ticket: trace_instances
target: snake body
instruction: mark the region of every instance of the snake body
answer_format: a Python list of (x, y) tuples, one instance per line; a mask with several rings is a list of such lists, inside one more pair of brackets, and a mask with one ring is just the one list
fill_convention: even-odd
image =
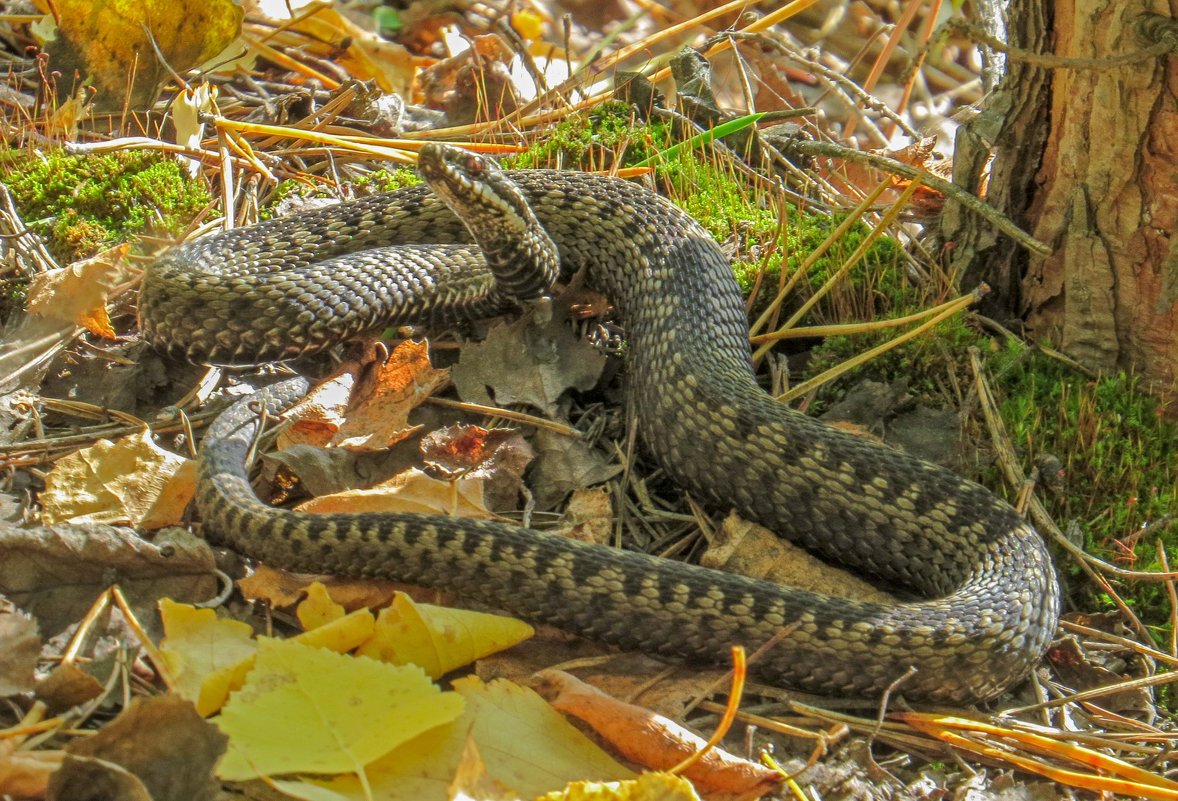
[[(750, 359), (744, 306), (726, 257), (698, 223), (659, 196), (629, 182), (587, 174), (550, 171), (499, 172), (484, 161), (432, 146), (421, 159), (457, 172), (459, 186), (484, 188), (486, 175), (500, 176), (514, 186), (557, 249), (564, 274), (583, 269), (620, 312), (626, 326), (626, 395), (644, 444), (675, 481), (715, 509), (734, 509), (822, 556), (911, 591), (918, 600), (889, 604), (844, 600), (619, 549), (590, 545), (501, 523), (404, 514), (302, 514), (266, 506), (253, 493), (244, 464), (257, 423), (256, 405), (240, 402), (223, 413), (206, 435), (200, 457), (197, 504), (209, 536), (257, 558), (288, 569), (380, 577), (449, 588), (475, 600), (625, 648), (676, 657), (725, 661), (733, 643), (754, 650), (776, 639), (752, 668), (768, 680), (818, 693), (878, 696), (894, 684), (909, 698), (958, 703), (993, 697), (1029, 672), (1045, 650), (1059, 615), (1058, 589), (1052, 564), (1040, 537), (1013, 509), (983, 488), (942, 468), (823, 425), (778, 403), (757, 385)], [(500, 310), (511, 302), (496, 290), (496, 278), (458, 216), (426, 187), (415, 187), (222, 234), (183, 246), (148, 270), (141, 296), (141, 324), (147, 338), (169, 353), (197, 361), (235, 362), (285, 358), (398, 322), (430, 322)], [(306, 388), (298, 378), (263, 391), (270, 409), (282, 408)], [(478, 238), (496, 246), (496, 223), (484, 220)]]

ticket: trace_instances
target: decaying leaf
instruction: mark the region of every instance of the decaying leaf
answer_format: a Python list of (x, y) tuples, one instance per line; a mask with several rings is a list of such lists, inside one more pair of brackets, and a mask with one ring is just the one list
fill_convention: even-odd
[(33, 688), (35, 679), (35, 669), (41, 648), (41, 639), (38, 634), (36, 622), (0, 597), (0, 697), (23, 693)]
[(623, 469), (620, 464), (609, 462), (601, 453), (582, 442), (544, 429), (538, 431), (533, 439), (536, 455), (530, 479), (537, 508), (543, 510), (555, 508), (569, 493), (602, 483), (619, 474)]
[(238, 780), (291, 773), (360, 773), (366, 765), (414, 737), (461, 716), (465, 702), (456, 693), (442, 692), (417, 667), (388, 665), (374, 660), (348, 657), (292, 641), (261, 639), (255, 665), (241, 690), (233, 695), (216, 722), (230, 740), (229, 750), (217, 769), (221, 779)]
[(391, 606), (380, 612), (373, 637), (357, 649), (358, 654), (394, 664), (417, 664), (435, 679), (459, 667), (470, 664), (485, 656), (510, 647), (531, 636), (535, 632), (530, 625), (511, 617), (416, 603), (403, 593), (398, 593)]
[(35, 697), (45, 704), (50, 714), (58, 714), (99, 697), (104, 694), (105, 688), (97, 678), (84, 670), (76, 664), (64, 662), (54, 667), (45, 678), (37, 682), (35, 690)]
[(29, 314), (66, 324), (82, 326), (97, 336), (114, 339), (115, 335), (106, 308), (108, 295), (120, 281), (125, 280), (126, 272), (123, 261), (130, 246), (124, 244), (114, 247), (91, 258), (36, 275), (30, 282), (26, 307)]
[[(243, 14), (240, 5), (230, 0), (54, 0), (43, 4), (43, 10), (52, 11), (58, 27), (58, 39), (45, 43), (53, 68), (66, 76), (79, 75), (99, 89), (97, 103), (100, 108), (119, 108), (127, 99), (136, 109), (151, 104), (161, 83), (175, 71), (182, 73), (210, 59), (226, 48), (240, 33)], [(63, 94), (70, 94), (76, 87), (69, 85), (62, 87)], [(163, 64), (154, 52), (157, 47), (167, 63)]]
[(486, 429), (480, 426), (467, 424), (457, 424), (433, 431), (422, 438), (420, 448), (428, 472), (438, 479), (476, 478), (485, 479), (484, 491), (487, 507), (493, 510), (516, 509), (523, 475), (534, 455), (532, 448), (518, 432), (510, 429)]
[(699, 560), (704, 566), (796, 587), (823, 594), (892, 604), (897, 602), (893, 597), (853, 574), (824, 562), (766, 528), (745, 520), (731, 512), (710, 540), (708, 549)]
[(610, 494), (602, 489), (589, 489), (574, 492), (565, 508), (561, 523), (554, 533), (577, 540), (599, 544), (609, 544), (613, 531), (613, 515)]
[(33, 799), (46, 797), (50, 778), (60, 767), (65, 754), (59, 750), (30, 751), (17, 749), (21, 741), (16, 737), (0, 740), (0, 795), (20, 799)]
[(552, 417), (557, 416), (557, 400), (568, 389), (588, 390), (597, 383), (607, 358), (600, 351), (576, 335), (558, 315), (539, 322), (531, 317), (493, 327), (483, 342), (470, 344), (463, 348), (458, 364), (451, 369), (452, 378), (463, 400), (477, 403), (502, 405), (527, 404)]
[(204, 540), (183, 529), (168, 529), (159, 533), (151, 543), (129, 530), (99, 525), (63, 525), (25, 530), (0, 523), (0, 592), (36, 618), (43, 636), (50, 638), (85, 615), (99, 594), (109, 588), (112, 576), (117, 576), (119, 586), (135, 614), (150, 631), (154, 626), (156, 603), (164, 597), (201, 602), (216, 595), (218, 587), (212, 551)]
[(45, 479), (45, 489), (40, 496), (43, 523), (51, 524), (60, 522), (122, 524), (145, 528), (159, 528), (178, 523), (194, 492), (195, 484), (195, 462), (157, 447), (147, 429), (114, 441), (100, 440), (93, 445), (57, 460)]
[(406, 512), (474, 518), (490, 518), (494, 516), (486, 507), (483, 497), (483, 479), (465, 478), (454, 481), (439, 481), (428, 476), (420, 470), (412, 469), (368, 489), (346, 491), (312, 499), (298, 506), (297, 510), (321, 514), (344, 512)]
[[(50, 778), (48, 798), (61, 800), (141, 797), (150, 801), (211, 801), (219, 796), (220, 786), (213, 776), (213, 767), (224, 751), (226, 738), (196, 713), (191, 703), (175, 696), (162, 695), (134, 699), (115, 720), (105, 725), (91, 737), (75, 739), (66, 746), (67, 758), (61, 769)], [(143, 796), (95, 792), (104, 783), (121, 788), (143, 787)]]

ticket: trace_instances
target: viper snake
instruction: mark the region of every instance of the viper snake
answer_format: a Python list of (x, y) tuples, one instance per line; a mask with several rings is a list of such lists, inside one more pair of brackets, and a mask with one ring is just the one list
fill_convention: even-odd
[(752, 669), (769, 681), (818, 693), (878, 696), (894, 684), (908, 699), (960, 703), (993, 697), (1032, 670), (1052, 636), (1060, 607), (1055, 572), (1040, 536), (1010, 507), (980, 486), (927, 462), (824, 425), (777, 402), (758, 385), (750, 358), (745, 308), (726, 256), (696, 221), (653, 192), (624, 180), (566, 171), (501, 171), (489, 161), (449, 146), (425, 145), (420, 158), (428, 184), (306, 212), (190, 242), (162, 257), (144, 273), (139, 315), (145, 339), (172, 356), (203, 363), (250, 363), (288, 359), (399, 324), (434, 324), (501, 312), (545, 292), (554, 275), (585, 271), (592, 286), (610, 299), (624, 323), (626, 398), (646, 449), (678, 484), (716, 510), (734, 509), (814, 552), (910, 593), (912, 599), (892, 604), (845, 600), (620, 549), (587, 544), (503, 523), (411, 514), (304, 514), (267, 506), (253, 492), (245, 464), (258, 427), (258, 402), (280, 411), (306, 390), (301, 378), (280, 383), (223, 411), (201, 444), (196, 502), (208, 538), (278, 567), (449, 587), (467, 598), (624, 648), (680, 658), (724, 661), (734, 643), (752, 650), (777, 638)]

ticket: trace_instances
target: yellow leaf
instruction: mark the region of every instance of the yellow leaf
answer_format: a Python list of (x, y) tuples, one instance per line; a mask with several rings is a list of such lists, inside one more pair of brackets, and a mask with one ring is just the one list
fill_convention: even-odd
[(315, 581), (306, 589), (306, 598), (297, 607), (296, 614), (304, 631), (309, 631), (344, 617), (346, 613), (344, 607), (333, 600), (323, 582)]
[(218, 767), (218, 775), (224, 780), (240, 780), (285, 773), (361, 773), (367, 764), (417, 736), (461, 716), (464, 702), (456, 693), (443, 693), (417, 667), (389, 665), (361, 657), (350, 657), (292, 642), (265, 638), (260, 640), (255, 666), (241, 690), (233, 694), (217, 719), (218, 726), (230, 738), (229, 749)]
[(178, 522), (194, 491), (194, 473), (190, 466), (191, 461), (156, 446), (149, 431), (143, 430), (115, 441), (99, 440), (94, 445), (58, 459), (45, 478), (45, 490), (41, 493), (42, 523), (68, 522), (160, 527)]
[(109, 292), (125, 277), (123, 261), (129, 246), (119, 245), (88, 259), (76, 262), (68, 266), (47, 271), (31, 278), (26, 305), (28, 313), (44, 318), (82, 326), (96, 335), (113, 339), (115, 336), (105, 306)]
[[(171, 74), (169, 69), (182, 73), (213, 57), (226, 48), (240, 33), (243, 14), (240, 5), (232, 0), (53, 0), (52, 7), (60, 33), (58, 40), (48, 44), (52, 68), (71, 76), (75, 69), (99, 88), (101, 105), (108, 108), (128, 99), (133, 106), (147, 105), (154, 99), (160, 82)], [(163, 56), (166, 66), (155, 54), (156, 47)]]
[(611, 782), (574, 782), (563, 790), (547, 793), (535, 801), (699, 801), (699, 797), (690, 783), (684, 778), (665, 773), (646, 773), (631, 781)]
[(218, 710), (224, 703), (230, 691), (241, 686), (253, 663), (252, 658), (257, 648), (250, 626), (242, 622), (218, 618), (212, 609), (200, 609), (164, 598), (159, 602), (165, 637), (159, 647), (173, 681), (175, 691), (182, 697), (195, 703), (199, 715), (207, 716)]
[(379, 612), (373, 638), (359, 647), (358, 653), (395, 664), (415, 664), (421, 667), (433, 678), (438, 678), (456, 668), (471, 663), (480, 658), (512, 646), (532, 636), (535, 630), (529, 625), (511, 617), (416, 603), (404, 593), (397, 593), (391, 606)]
[(386, 801), (450, 801), (450, 786), (469, 755), (470, 742), (478, 751), (487, 779), (512, 790), (520, 798), (533, 798), (579, 780), (613, 781), (633, 778), (634, 774), (609, 756), (532, 691), (501, 679), (485, 684), (476, 677), (466, 677), (453, 682), (453, 688), (466, 700), (466, 711), (454, 722), (422, 734), (369, 765), (366, 774), (372, 796), (355, 776), (312, 782), (317, 787), (332, 792), (333, 796), (301, 795), (307, 783), (282, 782), (282, 790), (298, 797), (360, 801), (371, 796)]
[(358, 609), (347, 615), (305, 632), (292, 639), (300, 643), (312, 647), (323, 648), (340, 653), (347, 653), (372, 637), (375, 626), (375, 618), (369, 609)]
[(511, 15), (511, 26), (524, 40), (536, 40), (542, 36), (544, 20), (541, 15), (531, 10), (520, 10)]

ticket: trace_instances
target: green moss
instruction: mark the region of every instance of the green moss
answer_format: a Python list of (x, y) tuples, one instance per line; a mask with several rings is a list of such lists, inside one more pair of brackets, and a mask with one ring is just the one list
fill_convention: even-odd
[(545, 168), (587, 170), (604, 170), (635, 165), (653, 154), (659, 145), (665, 145), (668, 138), (665, 125), (658, 123), (643, 124), (629, 105), (616, 101), (609, 101), (594, 108), (591, 112), (571, 115), (557, 123), (526, 151), (503, 159), (505, 167), (516, 169)]
[[(1045, 356), (1025, 353), (1014, 347), (994, 361), (1007, 363), (1005, 371), (998, 369), (1005, 397), (1001, 410), (1014, 443), (1027, 462), (1049, 455), (1059, 460), (1065, 492), (1046, 498), (1049, 510), (1060, 525), (1078, 524), (1084, 533), (1086, 550), (1123, 566), (1152, 571), (1163, 570), (1157, 551), (1159, 541), (1164, 546), (1171, 570), (1178, 566), (1178, 458), (1178, 426), (1167, 420), (1157, 402), (1135, 378), (1121, 373), (1092, 380)], [(1141, 581), (1123, 586), (1122, 595), (1147, 625), (1168, 637), (1170, 609), (1164, 583)]]
[(212, 202), (204, 183), (191, 179), (173, 157), (153, 151), (120, 151), (106, 154), (72, 155), (57, 150), (44, 153), (12, 150), (0, 155), (0, 179), (7, 185), (28, 226), (47, 236), (49, 250), (62, 262), (92, 255), (95, 251), (146, 232), (162, 235), (175, 235)]
[(389, 192), (419, 184), (423, 181), (413, 167), (399, 167), (393, 170), (383, 169), (377, 169), (357, 179), (353, 184), (357, 188), (372, 192)]

